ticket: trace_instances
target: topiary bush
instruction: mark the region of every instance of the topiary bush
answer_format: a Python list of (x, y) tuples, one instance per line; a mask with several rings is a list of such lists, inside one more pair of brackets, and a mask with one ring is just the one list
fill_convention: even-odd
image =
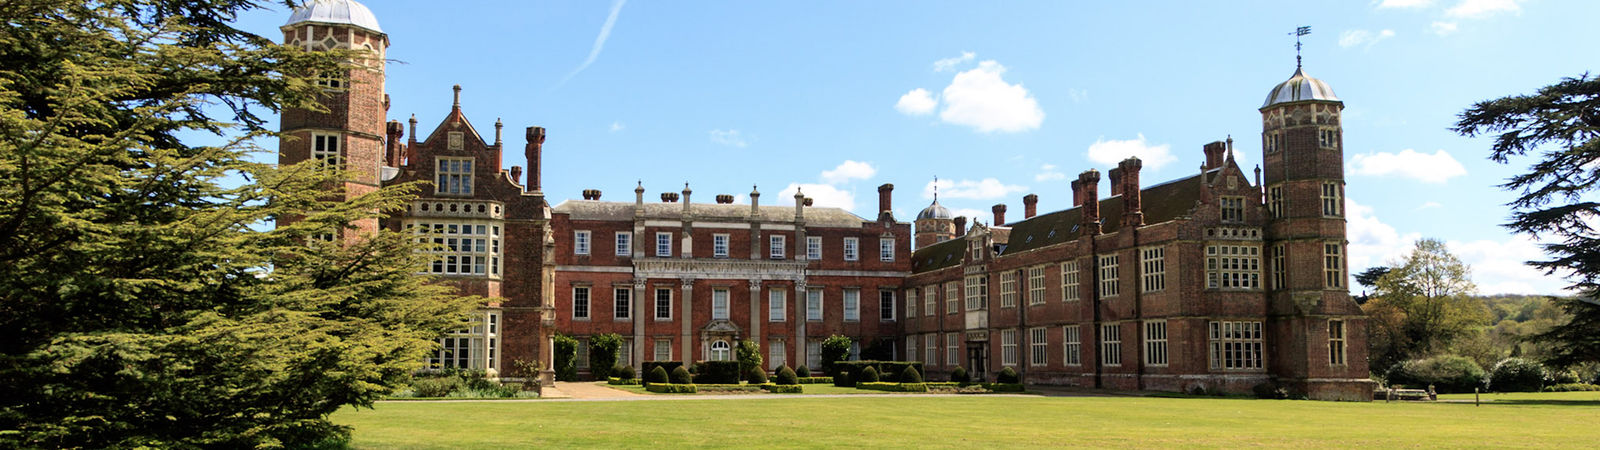
[(590, 372), (596, 380), (603, 380), (615, 375), (610, 372), (617, 365), (619, 352), (623, 339), (618, 333), (604, 333), (594, 335), (589, 338), (589, 350)]
[(696, 384), (738, 384), (740, 380), (740, 361), (701, 361), (695, 364), (698, 370), (695, 374)]
[(764, 360), (761, 354), (759, 344), (753, 340), (742, 340), (735, 347), (736, 358), (739, 366), (738, 372), (741, 376), (748, 375), (757, 370), (763, 365)]
[(647, 372), (645, 382), (649, 384), (660, 383), (669, 383), (669, 377), (667, 372), (662, 366), (655, 366)]
[(746, 377), (747, 382), (750, 384), (764, 384), (769, 381), (766, 372), (758, 367), (750, 370)]
[(578, 342), (574, 338), (561, 334), (557, 334), (553, 337), (554, 365), (555, 378), (559, 381), (577, 381), (576, 359)]
[(833, 335), (821, 343), (821, 362), (825, 375), (837, 377), (840, 370), (833, 364), (838, 361), (848, 360), (850, 348), (853, 342), (850, 338), (838, 335)]
[(835, 376), (831, 377), (834, 386), (839, 387), (853, 387), (855, 383), (851, 373), (849, 372), (840, 372)]
[(879, 382), (880, 378), (877, 370), (869, 366), (863, 369), (855, 380), (857, 384), (862, 383), (870, 383)]
[(1406, 361), (1392, 367), (1387, 374), (1387, 380), (1392, 385), (1403, 385), (1409, 388), (1425, 389), (1432, 385), (1438, 393), (1471, 393), (1475, 387), (1481, 387), (1488, 374), (1475, 362), (1470, 358), (1454, 355), (1443, 355), (1430, 358)]
[(810, 370), (806, 365), (800, 365), (795, 371), (798, 377), (804, 378), (808, 378), (812, 377)]
[(611, 375), (622, 380), (631, 380), (637, 378), (637, 375), (632, 366), (623, 364), (618, 364), (612, 368)]
[(901, 373), (899, 379), (899, 383), (922, 383), (923, 381), (920, 373), (912, 366), (907, 366)]
[(1014, 384), (1019, 383), (1019, 377), (1015, 370), (1010, 367), (1005, 367), (997, 374), (996, 379), (997, 383), (1006, 384)]
[(798, 377), (796, 373), (786, 365), (780, 365), (773, 379), (774, 383), (778, 385), (798, 385)]
[(971, 381), (970, 376), (964, 368), (960, 366), (956, 366), (951, 372), (950, 377), (950, 381), (960, 383), (967, 383)]
[(1495, 392), (1537, 392), (1543, 387), (1546, 377), (1546, 369), (1538, 363), (1528, 359), (1512, 357), (1500, 361), (1493, 368), (1489, 376), (1488, 388)]
[(681, 366), (679, 366), (672, 371), (669, 377), (669, 382), (673, 384), (692, 384), (692, 378), (688, 370)]

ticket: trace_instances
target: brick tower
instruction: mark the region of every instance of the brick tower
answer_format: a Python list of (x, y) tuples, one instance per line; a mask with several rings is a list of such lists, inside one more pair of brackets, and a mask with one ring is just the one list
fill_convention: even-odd
[[(348, 199), (377, 190), (380, 185), (380, 169), (384, 164), (385, 116), (387, 101), (384, 91), (386, 50), (388, 41), (370, 10), (358, 2), (347, 0), (315, 0), (296, 8), (288, 22), (282, 28), (285, 44), (311, 51), (338, 49), (356, 49), (359, 55), (350, 67), (337, 73), (317, 74), (316, 83), (324, 89), (321, 103), (326, 111), (287, 109), (282, 112), (280, 125), (279, 162), (285, 165), (315, 159), (341, 164), (348, 172), (348, 178), (334, 189), (339, 196)], [(378, 228), (377, 218), (369, 218), (351, 224), (340, 239), (350, 239), (361, 233), (375, 232)]]
[(1313, 398), (1355, 400), (1372, 396), (1366, 357), (1365, 317), (1349, 295), (1348, 280), (1341, 119), (1343, 104), (1325, 82), (1308, 76), (1299, 66), (1291, 78), (1273, 88), (1260, 110), (1263, 118), (1263, 171), (1267, 214), (1266, 241), (1269, 328), (1275, 365), (1269, 369), (1282, 385)]
[(958, 230), (951, 212), (937, 202), (937, 193), (935, 185), (934, 200), (930, 205), (919, 212), (914, 223), (915, 229), (914, 248), (920, 249), (937, 243), (952, 239), (963, 230)]

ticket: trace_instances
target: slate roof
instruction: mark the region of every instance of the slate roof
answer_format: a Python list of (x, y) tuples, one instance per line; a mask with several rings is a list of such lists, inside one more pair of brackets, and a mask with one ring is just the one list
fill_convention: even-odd
[[(553, 208), (553, 212), (569, 214), (572, 220), (633, 221), (635, 202), (613, 202), (589, 200), (567, 200)], [(807, 227), (833, 227), (858, 228), (871, 221), (839, 208), (827, 207), (805, 207), (805, 218)], [(695, 221), (731, 221), (740, 222), (749, 220), (750, 205), (734, 204), (709, 204), (695, 203), (690, 206)], [(644, 203), (644, 219), (682, 220), (683, 203), (657, 203)], [(764, 222), (793, 223), (795, 218), (795, 207), (785, 206), (760, 206)]]

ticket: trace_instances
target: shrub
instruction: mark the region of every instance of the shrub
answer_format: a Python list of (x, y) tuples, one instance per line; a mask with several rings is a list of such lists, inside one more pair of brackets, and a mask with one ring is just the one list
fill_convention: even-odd
[(607, 381), (608, 385), (641, 385), (640, 380), (634, 379), (624, 379), (616, 377), (609, 377)]
[(1262, 399), (1286, 399), (1290, 396), (1287, 389), (1279, 386), (1275, 383), (1271, 382), (1263, 382), (1253, 386), (1252, 390), (1256, 397)]
[(880, 378), (876, 369), (870, 366), (868, 366), (860, 371), (860, 376), (856, 378), (856, 383), (872, 383), (879, 382)]
[(805, 378), (809, 378), (812, 376), (809, 368), (805, 365), (800, 365), (796, 370), (797, 377)]
[(778, 394), (785, 394), (792, 393), (794, 394), (803, 393), (803, 388), (799, 385), (767, 384), (762, 386), (762, 388), (770, 392)]
[(1025, 392), (1024, 385), (1016, 383), (984, 383), (982, 387), (993, 392)]
[(621, 364), (619, 363), (612, 368), (611, 373), (612, 376), (623, 380), (632, 380), (638, 378), (636, 373), (631, 365)]
[[(675, 384), (657, 383), (646, 386), (646, 391), (654, 393), (697, 393), (697, 386), (693, 384)], [(687, 376), (687, 369), (682, 369), (685, 375)]]
[(795, 372), (786, 365), (781, 365), (775, 375), (773, 381), (778, 385), (798, 385), (799, 383), (798, 377)]
[(619, 334), (613, 333), (595, 334), (589, 338), (589, 353), (591, 372), (596, 380), (604, 380), (613, 375), (610, 371), (617, 365), (618, 355), (623, 339)]
[(854, 381), (850, 372), (844, 371), (839, 373), (831, 378), (833, 385), (839, 387), (854, 387)]
[(1549, 386), (1544, 388), (1544, 391), (1549, 392), (1562, 392), (1585, 391), (1600, 391), (1600, 385), (1579, 383), (1569, 383), (1567, 384), (1560, 384)]
[(1581, 383), (1581, 379), (1575, 371), (1569, 370), (1563, 370), (1547, 369), (1546, 385), (1576, 384)]
[(763, 384), (768, 383), (768, 377), (763, 369), (758, 367), (750, 370), (747, 376), (747, 380), (749, 384)]
[(688, 370), (681, 366), (680, 366), (672, 370), (668, 381), (673, 384), (688, 384), (692, 383), (692, 378)]
[(735, 348), (736, 358), (739, 368), (738, 373), (742, 375), (748, 375), (762, 367), (763, 362), (763, 358), (760, 351), (759, 343), (754, 340), (743, 340), (738, 343)]
[(863, 382), (856, 385), (858, 389), (874, 390), (892, 392), (928, 392), (928, 385), (923, 383), (902, 383), (880, 382)]
[(882, 382), (900, 382), (899, 377), (906, 367), (915, 367), (919, 373), (922, 373), (922, 362), (863, 360), (861, 361), (839, 361), (834, 363), (835, 369), (840, 372), (846, 371), (859, 375), (855, 378), (859, 380), (859, 376), (865, 368), (870, 367), (874, 368)]
[(662, 367), (665, 373), (670, 373), (675, 369), (684, 365), (683, 361), (649, 361), (641, 363), (642, 370), (644, 373), (648, 373), (655, 367)]
[(849, 351), (853, 341), (849, 338), (844, 336), (832, 335), (821, 344), (821, 361), (825, 375), (838, 377), (839, 369), (833, 366), (835, 362), (846, 360), (849, 355)]
[(834, 384), (834, 378), (832, 377), (796, 377), (799, 384)]
[(702, 361), (695, 363), (699, 370), (695, 377), (696, 384), (738, 384), (740, 380), (739, 368), (741, 363), (737, 361)]
[(1391, 385), (1402, 385), (1412, 388), (1425, 389), (1432, 384), (1436, 392), (1445, 393), (1472, 392), (1475, 387), (1481, 387), (1487, 374), (1479, 365), (1470, 358), (1454, 355), (1443, 355), (1430, 358), (1406, 361), (1396, 365), (1388, 371), (1387, 378)]
[(458, 378), (451, 376), (445, 377), (421, 377), (413, 379), (411, 385), (413, 393), (416, 397), (447, 397), (463, 387)]
[(1488, 388), (1496, 392), (1538, 392), (1544, 384), (1546, 376), (1546, 369), (1538, 363), (1528, 359), (1512, 357), (1500, 361), (1492, 369), (1489, 378)]
[(922, 383), (923, 381), (922, 377), (915, 367), (911, 366), (907, 366), (901, 373), (899, 380), (900, 383)]
[(1003, 384), (1012, 384), (1019, 383), (1019, 377), (1015, 370), (1010, 367), (1005, 367), (996, 375), (996, 382)]
[(577, 381), (576, 361), (577, 347), (577, 341), (571, 337), (563, 334), (556, 334), (553, 338), (554, 364), (555, 378), (560, 381)]
[(646, 384), (663, 383), (669, 383), (668, 372), (661, 366), (657, 365), (649, 370), (645, 378)]
[(960, 383), (967, 383), (971, 381), (970, 376), (964, 368), (960, 366), (956, 366), (951, 372), (950, 381)]

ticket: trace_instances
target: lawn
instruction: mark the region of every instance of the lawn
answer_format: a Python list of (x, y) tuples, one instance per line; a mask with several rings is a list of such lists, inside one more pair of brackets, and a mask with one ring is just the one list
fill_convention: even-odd
[[(772, 394), (762, 393), (762, 395), (834, 395), (857, 394), (882, 394), (886, 392), (858, 389), (851, 387), (838, 387), (831, 384), (804, 384), (802, 394)], [(657, 394), (646, 391), (645, 387), (640, 385), (606, 385), (602, 383), (597, 383), (610, 388), (646, 395), (685, 396), (692, 396), (688, 394)]]
[(1600, 409), (1598, 393), (1524, 394), (1520, 402), (1496, 402), (1477, 407), (1469, 403), (1349, 403), (1205, 398), (917, 396), (843, 398), (787, 397), (762, 399), (582, 402), (528, 401), (456, 402), (382, 402), (373, 410), (343, 410), (333, 420), (355, 427), (353, 446), (362, 448), (557, 447), (797, 447), (820, 448), (954, 447), (1139, 447), (1148, 446), (1219, 447), (1260, 446), (1287, 447), (1592, 447)]

